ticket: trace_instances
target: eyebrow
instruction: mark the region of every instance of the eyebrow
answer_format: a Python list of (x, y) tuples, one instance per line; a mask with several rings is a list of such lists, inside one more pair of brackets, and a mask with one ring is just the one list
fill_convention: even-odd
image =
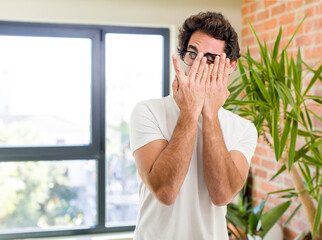
[[(188, 48), (189, 49), (195, 50), (197, 53), (199, 52), (197, 47), (193, 45), (189, 45)], [(207, 55), (220, 56), (220, 54), (216, 54), (207, 52), (207, 53), (204, 54), (205, 57)]]

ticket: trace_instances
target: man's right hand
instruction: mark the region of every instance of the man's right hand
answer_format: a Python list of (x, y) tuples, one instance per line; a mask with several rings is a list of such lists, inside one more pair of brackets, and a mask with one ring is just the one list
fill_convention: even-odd
[(182, 112), (190, 114), (195, 118), (198, 118), (202, 110), (204, 102), (205, 96), (205, 85), (208, 73), (208, 66), (206, 57), (203, 57), (203, 53), (199, 53), (196, 58), (187, 76), (184, 73), (180, 65), (179, 60), (177, 54), (172, 56), (174, 68), (176, 73), (176, 78), (172, 85), (174, 98), (178, 106)]

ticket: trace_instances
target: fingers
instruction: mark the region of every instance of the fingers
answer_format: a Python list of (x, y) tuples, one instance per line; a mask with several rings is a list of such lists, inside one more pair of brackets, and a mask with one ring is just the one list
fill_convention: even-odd
[(202, 82), (202, 78), (203, 80), (205, 73), (207, 76), (206, 68), (207, 66), (207, 70), (208, 72), (207, 62), (207, 58), (205, 57), (203, 57), (200, 64), (198, 69), (195, 75), (195, 78), (194, 79), (196, 83)]
[(220, 58), (221, 57), (217, 56), (216, 55), (213, 69), (211, 76), (211, 82), (212, 84), (216, 84), (218, 76), (218, 70), (219, 66)]
[[(196, 76), (196, 72), (197, 73), (200, 66), (201, 59), (203, 58), (203, 53), (201, 52), (199, 52), (196, 58), (193, 63), (193, 65), (192, 65), (189, 73), (190, 79), (194, 80)], [(198, 74), (201, 76), (199, 73)]]
[(207, 75), (205, 85), (207, 85), (205, 86), (210, 85), (211, 81), (212, 71), (213, 73), (214, 64), (210, 64)]
[(230, 65), (230, 59), (228, 58), (226, 58), (225, 71), (224, 70), (223, 83), (224, 87), (227, 87), (229, 75), (231, 66)]
[(172, 84), (172, 89), (173, 93), (177, 92), (178, 90), (178, 86), (179, 88), (177, 77), (176, 77)]
[(173, 54), (172, 57), (173, 64), (178, 80), (180, 80), (184, 79), (185, 75), (182, 69), (177, 55), (175, 54)]
[(218, 76), (217, 81), (220, 81), (216, 83), (221, 84), (223, 84), (224, 73), (226, 60), (226, 54), (224, 53), (222, 54), (221, 54), (219, 67), (218, 68)]
[(206, 82), (210, 71), (209, 70), (209, 66), (207, 63), (204, 67), (204, 72), (203, 70), (202, 76), (200, 80), (200, 84), (202, 85), (205, 85)]

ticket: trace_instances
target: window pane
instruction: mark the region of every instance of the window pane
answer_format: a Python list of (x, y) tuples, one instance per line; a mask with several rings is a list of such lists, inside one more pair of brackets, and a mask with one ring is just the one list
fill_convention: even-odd
[(106, 145), (106, 167), (107, 165), (106, 177), (107, 181), (106, 186), (107, 198), (106, 211), (106, 226), (135, 225), (138, 211), (138, 191), (135, 162), (129, 147), (129, 122), (130, 114), (136, 103), (142, 100), (162, 97), (163, 55), (163, 37), (159, 35), (111, 34), (106, 34)]
[(0, 147), (23, 146), (44, 146), (87, 145), (91, 142), (90, 136), (91, 72), (91, 39), (81, 38), (35, 37), (5, 36), (0, 36), (0, 143)]
[(0, 162), (0, 233), (47, 230), (48, 229), (63, 229), (91, 227), (97, 224), (97, 202), (96, 204), (97, 169), (95, 160), (73, 160), (70, 161), (4, 162)]

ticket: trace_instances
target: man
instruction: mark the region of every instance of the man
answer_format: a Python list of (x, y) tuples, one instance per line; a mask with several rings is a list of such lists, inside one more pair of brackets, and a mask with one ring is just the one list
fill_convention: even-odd
[(250, 161), (255, 149), (257, 138), (256, 129), (252, 123), (222, 108), (229, 95), (227, 88), (228, 76), (236, 69), (237, 60), (240, 55), (236, 33), (229, 23), (220, 13), (208, 12), (195, 15), (187, 19), (180, 30), (178, 50), (181, 58), (186, 65), (185, 74), (180, 65), (178, 57), (174, 54), (172, 58), (176, 76), (172, 85), (173, 95), (160, 99), (145, 101), (138, 104), (132, 112), (131, 121), (131, 146), (139, 174), (138, 178), (139, 184), (140, 207), (135, 234), (135, 239), (142, 240), (228, 240), (228, 236), (225, 217), (226, 213), (226, 206), (243, 187), (248, 173)]

